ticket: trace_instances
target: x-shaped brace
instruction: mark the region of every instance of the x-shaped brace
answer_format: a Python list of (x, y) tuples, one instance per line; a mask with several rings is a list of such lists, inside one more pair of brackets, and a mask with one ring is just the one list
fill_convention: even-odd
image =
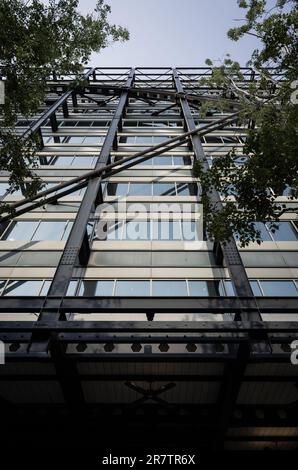
[(149, 400), (152, 400), (164, 406), (169, 407), (171, 406), (167, 401), (159, 397), (160, 394), (165, 392), (175, 387), (177, 385), (174, 383), (169, 383), (164, 385), (157, 389), (152, 389), (152, 382), (148, 389), (139, 386), (132, 382), (126, 382), (123, 384), (129, 388), (134, 391), (143, 395), (144, 396), (140, 398), (131, 403), (130, 402), (130, 406), (137, 406)]

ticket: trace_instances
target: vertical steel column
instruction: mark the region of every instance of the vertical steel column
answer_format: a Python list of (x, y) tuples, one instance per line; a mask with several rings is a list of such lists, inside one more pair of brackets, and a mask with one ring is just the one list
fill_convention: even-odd
[[(59, 311), (61, 302), (66, 292), (71, 279), (74, 267), (78, 259), (88, 261), (90, 249), (87, 234), (87, 226), (91, 213), (98, 198), (101, 192), (101, 177), (89, 181), (87, 188), (70, 233), (50, 287), (43, 309), (39, 316), (39, 320), (52, 322), (62, 318)], [(134, 78), (134, 69), (131, 69), (125, 85), (126, 89), (121, 95), (108, 131), (103, 144), (95, 169), (98, 169), (107, 164), (114, 141), (117, 136), (117, 132), (127, 101), (129, 93), (129, 89), (132, 85)], [(44, 351), (48, 349), (49, 338), (45, 338), (38, 346), (38, 342), (32, 342), (31, 348)]]
[[(71, 231), (65, 246), (64, 251), (49, 290), (48, 297), (55, 296), (64, 296), (66, 292), (68, 285), (72, 275), (72, 271), (79, 255), (83, 242), (86, 241), (86, 229), (90, 214), (101, 190), (101, 178), (97, 178), (89, 181), (88, 185), (74, 223)], [(106, 165), (108, 161), (113, 144), (117, 136), (117, 132), (128, 97), (129, 90), (122, 91), (119, 102), (103, 144), (95, 169), (96, 170)], [(129, 74), (125, 87), (130, 88), (133, 82), (134, 76), (134, 68)], [(86, 244), (84, 246), (86, 250)]]
[[(253, 293), (243, 264), (235, 241), (232, 240), (225, 245), (221, 243), (221, 250), (227, 266), (236, 291), (237, 296), (242, 297), (253, 297)], [(179, 99), (183, 117), (188, 131), (195, 129), (195, 124), (190, 107), (184, 95), (184, 91), (176, 69), (173, 69), (173, 78), (177, 92), (181, 95)], [(204, 171), (209, 169), (208, 164), (199, 135), (193, 135), (191, 138), (193, 150), (196, 159), (202, 163)], [(213, 189), (210, 192), (211, 201), (221, 207), (221, 201), (218, 192)], [(261, 320), (260, 315), (256, 312), (255, 314), (245, 315), (241, 320), (248, 321)]]
[[(218, 428), (215, 434), (215, 445), (223, 442), (222, 438), (226, 435), (236, 405), (244, 373), (245, 375), (247, 360), (250, 354), (250, 349), (255, 350), (260, 350), (264, 352), (270, 352), (270, 348), (264, 336), (256, 337), (249, 336), (250, 340), (265, 340), (263, 343), (254, 345), (252, 344), (235, 345), (229, 348), (235, 355), (234, 362), (225, 366), (222, 385), (219, 392), (218, 403)], [(221, 244), (215, 245), (215, 249), (219, 249), (219, 259), (222, 252), (238, 297), (253, 297), (253, 293), (235, 241), (233, 239), (226, 244)], [(184, 120), (188, 131), (193, 130), (196, 126), (187, 100), (184, 96), (184, 90), (179, 78), (177, 70), (173, 68), (173, 80), (177, 91), (180, 95), (180, 104)], [(205, 171), (209, 169), (200, 138), (197, 134), (191, 137), (192, 146), (195, 158), (201, 162)], [(257, 309), (249, 313), (241, 312), (239, 316), (242, 321), (261, 321), (262, 319), (260, 314)], [(221, 204), (220, 196), (216, 190), (212, 188), (210, 192), (210, 196), (212, 203), (217, 203), (219, 208)]]

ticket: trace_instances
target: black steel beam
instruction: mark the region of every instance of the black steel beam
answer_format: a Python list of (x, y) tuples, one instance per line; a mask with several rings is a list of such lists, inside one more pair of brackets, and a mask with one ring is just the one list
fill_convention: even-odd
[[(253, 320), (249, 313), (254, 311), (256, 304), (260, 313), (280, 314), (285, 313), (298, 314), (298, 308), (297, 297), (259, 297), (253, 298), (249, 297), (240, 299), (236, 297), (65, 297), (61, 300), (59, 296), (51, 296), (51, 308), (55, 306), (64, 312), (93, 313), (144, 313), (148, 312), (161, 313), (217, 313), (217, 314), (246, 311), (248, 316), (248, 320)], [(0, 313), (13, 312), (17, 313), (22, 312), (39, 312), (44, 304), (45, 297), (34, 297), (0, 296)], [(261, 321), (255, 325), (262, 325)]]
[[(81, 381), (100, 382), (122, 382), (127, 380), (131, 381), (150, 382), (202, 382), (202, 383), (207, 382), (221, 382), (223, 379), (223, 375), (207, 374), (202, 375), (173, 373), (169, 374), (160, 373), (156, 372), (155, 374), (141, 373), (127, 373), (123, 374), (117, 373), (98, 374), (94, 373), (80, 373), (79, 377)], [(0, 382), (6, 382), (27, 381), (32, 382), (36, 381), (50, 382), (58, 380), (56, 374), (6, 374), (0, 373)], [(294, 384), (297, 383), (297, 375), (276, 375), (260, 376), (248, 375), (243, 377), (242, 383), (290, 383)], [(281, 405), (275, 405), (275, 411), (280, 411)], [(218, 406), (216, 403), (214, 407)]]
[[(27, 139), (33, 134), (39, 131), (40, 129), (49, 118), (50, 120), (56, 112), (60, 106), (64, 106), (68, 99), (72, 95), (72, 91), (67, 91), (52, 104), (49, 108), (45, 110), (37, 120), (32, 123), (26, 131), (22, 134), (21, 139)], [(86, 72), (83, 79), (86, 80), (92, 75), (94, 69), (91, 69)]]
[[(52, 188), (40, 192), (29, 198), (23, 199), (14, 203), (10, 204), (10, 209), (14, 209), (12, 213), (8, 215), (0, 217), (0, 222), (5, 222), (22, 214), (32, 210), (45, 204), (50, 203), (85, 186), (93, 179), (102, 175), (103, 178), (107, 178), (115, 174), (127, 169), (156, 155), (164, 153), (182, 144), (187, 142), (189, 137), (195, 134), (203, 136), (212, 131), (220, 128), (227, 123), (235, 121), (238, 117), (238, 112), (232, 115), (206, 125), (202, 127), (198, 127), (193, 130), (167, 140), (164, 142), (148, 148), (131, 156), (125, 157), (113, 163), (107, 164), (93, 170), (85, 173), (68, 181), (58, 184)], [(33, 204), (29, 204), (34, 201), (38, 201)], [(46, 197), (53, 194), (52, 197)], [(59, 194), (55, 193), (59, 190)], [(24, 209), (20, 209), (23, 205)]]
[[(130, 95), (133, 97), (145, 100), (146, 99), (150, 99), (171, 101), (175, 101), (181, 97), (185, 97), (190, 102), (199, 105), (204, 101), (208, 101), (217, 103), (218, 98), (213, 95), (208, 95), (202, 94), (200, 95), (192, 93), (180, 93), (173, 89), (167, 88), (157, 88), (139, 87), (135, 86), (130, 88)], [(127, 91), (127, 86), (108, 84), (89, 83), (87, 87), (85, 87), (84, 93), (99, 94), (116, 93), (120, 94), (124, 91)], [(241, 108), (241, 103), (235, 99), (224, 99), (228, 110)], [(214, 88), (214, 91), (218, 92), (219, 88)], [(57, 84), (56, 87), (61, 87), (61, 84)], [(202, 88), (203, 92), (206, 89)], [(200, 89), (199, 87), (195, 89)]]
[[(5, 321), (0, 321), (0, 332), (20, 332), (43, 331), (48, 330), (58, 332), (86, 332), (104, 332), (111, 331), (117, 333), (130, 332), (133, 338), (135, 333), (146, 332), (153, 335), (156, 332), (165, 332), (178, 334), (187, 332), (189, 335), (192, 333), (217, 333), (221, 335), (229, 332), (234, 334), (247, 333), (251, 331), (256, 331), (263, 330), (268, 333), (273, 333), (278, 334), (277, 338), (282, 333), (298, 332), (298, 321), (291, 322), (281, 321), (272, 322), (226, 321), (197, 321), (184, 322), (178, 321), (164, 322), (160, 321), (156, 322), (138, 321), (86, 321), (88, 320), (60, 322), (59, 320), (53, 321), (51, 318), (50, 321)], [(184, 340), (186, 342), (192, 340), (192, 336), (187, 336)], [(214, 341), (218, 341), (221, 337), (214, 336)]]
[[(52, 322), (58, 319), (64, 319), (66, 318), (60, 310), (60, 305), (65, 295), (70, 281), (72, 277), (73, 269), (79, 258), (85, 257), (85, 262), (89, 255), (85, 256), (86, 250), (90, 251), (88, 239), (86, 243), (87, 231), (87, 226), (91, 213), (94, 208), (94, 203), (98, 198), (98, 194), (101, 189), (101, 178), (95, 178), (89, 182), (88, 185), (65, 246), (62, 256), (60, 260), (39, 317), (40, 322), (46, 320)], [(124, 91), (121, 96), (103, 144), (95, 169), (98, 170), (107, 164), (116, 134), (118, 129), (119, 123), (128, 99), (128, 91)], [(45, 335), (38, 337), (33, 335), (30, 350), (33, 352), (47, 352), (50, 345), (50, 337)], [(126, 84), (128, 88), (132, 85), (134, 78), (134, 69), (132, 69), (128, 76)], [(56, 297), (59, 298), (57, 303)]]
[[(232, 240), (225, 244), (221, 244), (221, 249), (237, 294), (240, 298), (243, 296), (254, 296), (243, 264), (235, 241)], [(176, 69), (173, 69), (173, 78), (177, 92), (181, 95), (180, 100), (180, 104), (187, 131), (193, 131), (196, 127), (194, 119), (188, 102), (184, 95), (184, 91)], [(196, 160), (200, 161), (203, 167), (203, 170), (208, 171), (209, 167), (204, 151), (199, 135), (197, 134), (191, 136), (192, 145)], [(212, 188), (209, 193), (211, 201), (218, 207), (222, 207), (221, 199), (217, 191)], [(255, 320), (260, 320), (261, 318), (256, 309)]]
[[(218, 404), (218, 419), (220, 424), (219, 435), (214, 438), (222, 445), (222, 437), (227, 432), (237, 400), (243, 376), (246, 369), (246, 363), (250, 354), (249, 347), (254, 348), (254, 344), (239, 344), (239, 346), (235, 345), (229, 345), (230, 351), (236, 354), (235, 363), (225, 365), (225, 378), (220, 389)], [(237, 247), (235, 240), (231, 239), (225, 244), (220, 244), (221, 251), (227, 267), (237, 295), (240, 301), (243, 296), (253, 296), (253, 292), (244, 266)], [(179, 77), (177, 70), (173, 68), (173, 80), (177, 91), (180, 95), (180, 104), (187, 131), (193, 130), (196, 126), (188, 101), (184, 95), (184, 90)], [(200, 162), (204, 171), (208, 171), (209, 167), (199, 135), (191, 136), (192, 146), (196, 160)], [(208, 194), (212, 203), (219, 209), (223, 207), (219, 193), (211, 186)], [(255, 310), (250, 312), (249, 315), (244, 311), (241, 312), (240, 319), (245, 320), (252, 319), (250, 320), (261, 321), (261, 316), (256, 306)], [(267, 342), (258, 343), (257, 347), (264, 351), (269, 350), (269, 346)]]

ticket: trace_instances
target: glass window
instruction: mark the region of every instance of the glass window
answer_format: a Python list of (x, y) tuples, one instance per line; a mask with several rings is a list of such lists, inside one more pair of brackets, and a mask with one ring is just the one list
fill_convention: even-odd
[(10, 281), (9, 281), (5, 289), (4, 294), (6, 296), (35, 296), (39, 295), (43, 282), (43, 280), (12, 280)]
[(114, 195), (120, 196), (124, 196), (127, 194), (128, 190), (128, 183), (108, 183), (107, 188), (107, 195), (110, 196), (116, 196)]
[(105, 121), (95, 121), (92, 123), (92, 127), (107, 127), (108, 124), (109, 126), (109, 122)]
[(186, 164), (186, 165), (190, 165), (190, 159), (191, 158), (187, 157), (173, 156), (173, 164), (176, 166), (180, 166)]
[(131, 296), (137, 297), (149, 296), (150, 294), (150, 281), (140, 280), (117, 280), (116, 283), (116, 290), (115, 295), (120, 297)]
[(119, 240), (121, 239), (122, 227), (122, 222), (108, 221), (107, 222), (100, 220), (97, 225), (96, 227), (95, 234), (95, 239), (102, 240)]
[(90, 297), (95, 296), (112, 296), (113, 292), (114, 280), (93, 281), (89, 280), (83, 280), (80, 285), (79, 291), (79, 295), (82, 296)]
[(287, 221), (282, 221), (278, 223), (278, 229), (276, 229), (270, 228), (270, 224), (266, 224), (275, 241), (294, 241), (298, 240), (298, 232), (296, 231), (291, 223)]
[(180, 223), (179, 221), (170, 221), (167, 220), (163, 221), (153, 221), (152, 224), (152, 240), (181, 240)]
[(255, 228), (260, 232), (260, 237), (262, 241), (272, 241), (272, 240), (265, 224), (261, 222), (258, 222), (254, 223)]
[(153, 195), (162, 196), (175, 196), (176, 194), (175, 183), (154, 183), (153, 186)]
[(4, 195), (9, 188), (9, 184), (6, 182), (0, 182), (0, 195)]
[(32, 237), (39, 224), (39, 221), (17, 221), (11, 223), (8, 228), (5, 232), (2, 237), (3, 240), (8, 240), (12, 241), (19, 240), (31, 240)]
[(74, 156), (61, 156), (57, 157), (51, 157), (49, 164), (55, 166), (67, 166), (71, 165), (74, 159)]
[(224, 283), (225, 288), (225, 292), (227, 296), (235, 296), (235, 292), (234, 287), (232, 282), (228, 280), (225, 280)]
[(151, 145), (152, 143), (152, 136), (136, 136), (136, 144), (146, 144)]
[(250, 280), (250, 285), (252, 289), (254, 297), (255, 296), (261, 296), (263, 295), (258, 282), (259, 281), (253, 280), (251, 282)]
[(205, 136), (204, 138), (207, 144), (208, 143), (222, 143), (221, 137), (217, 136), (213, 136), (209, 135), (210, 136)]
[(43, 296), (47, 295), (49, 289), (51, 284), (51, 281), (49, 280), (45, 280), (43, 284), (42, 288), (39, 295)]
[(97, 136), (86, 136), (84, 140), (84, 144), (97, 144), (102, 143), (103, 139), (103, 137)]
[[(68, 222), (65, 228), (62, 238), (63, 241), (67, 240), (71, 230), (73, 223), (72, 221), (68, 221)], [(88, 224), (87, 229), (87, 233), (90, 226)]]
[[(138, 167), (147, 166), (152, 166), (154, 159), (155, 158), (149, 158), (149, 159), (142, 161), (136, 165), (134, 165), (134, 168)], [(141, 156), (139, 160), (143, 159), (142, 158)]]
[(131, 183), (129, 189), (129, 195), (132, 196), (144, 196), (151, 195), (152, 193), (152, 187), (151, 183)]
[(74, 160), (73, 158), (72, 166), (76, 166), (80, 167), (81, 166), (90, 167), (95, 163), (94, 158), (94, 156), (75, 156)]
[(61, 240), (66, 226), (67, 221), (41, 221), (37, 229), (32, 238), (32, 240)]
[(171, 297), (180, 296), (187, 296), (187, 290), (186, 281), (184, 280), (153, 280), (152, 283), (152, 294), (153, 296), (162, 297), (167, 296)]
[(127, 143), (134, 144), (135, 142), (135, 136), (121, 136), (119, 139), (119, 143)]
[[(267, 229), (265, 224), (261, 222), (256, 222), (252, 225), (254, 225), (255, 229), (259, 231), (260, 233), (260, 239), (263, 241), (272, 241), (272, 239)], [(235, 239), (238, 240), (239, 240), (239, 235), (237, 232), (235, 235)]]
[(105, 296), (109, 297), (113, 295), (113, 293), (114, 281), (82, 281), (80, 286), (79, 293), (80, 296), (88, 297), (99, 296)]
[(89, 127), (91, 126), (93, 121), (90, 121), (85, 120), (81, 121), (78, 121), (78, 126), (83, 127)]
[(81, 144), (83, 142), (84, 138), (83, 136), (71, 136), (70, 138), (69, 136), (68, 143), (77, 144)]
[(155, 158), (154, 156), (153, 163), (155, 165), (172, 165), (172, 157), (170, 156), (156, 156)]
[(61, 127), (75, 127), (77, 123), (77, 121), (63, 121), (60, 126)]
[(3, 289), (6, 283), (6, 280), (0, 280), (0, 296), (1, 294)]
[(150, 238), (150, 226), (148, 222), (147, 221), (129, 220), (131, 221), (126, 221), (124, 224), (123, 239), (128, 240), (149, 240)]
[(67, 291), (66, 296), (75, 296), (76, 292), (76, 290), (78, 282), (77, 280), (71, 280), (68, 286), (68, 287)]
[(138, 122), (137, 121), (125, 120), (124, 121), (124, 126), (129, 127), (136, 127), (138, 126)]
[(225, 293), (223, 289), (223, 286), (222, 281), (218, 280), (189, 280), (188, 282), (189, 286), (189, 290), (190, 296), (221, 296), (225, 295)]
[(186, 183), (178, 183), (177, 186), (177, 193), (179, 196), (182, 195), (189, 195), (191, 194), (190, 189), (190, 185)]
[(170, 137), (168, 136), (154, 136), (153, 139), (153, 143), (156, 144), (161, 143), (165, 141)]
[(189, 295), (192, 296), (209, 296), (207, 281), (203, 280), (190, 280), (189, 282), (188, 280), (189, 290)]
[(193, 241), (194, 240), (198, 240), (197, 226), (197, 222), (195, 221), (182, 221), (181, 225), (182, 227), (182, 239), (185, 240)]
[(298, 296), (298, 291), (295, 286), (294, 282), (290, 280), (282, 280), (278, 281), (272, 280), (261, 280), (260, 283), (263, 290), (265, 296)]
[(221, 136), (223, 142), (226, 143), (239, 143), (239, 141), (237, 137), (235, 136)]

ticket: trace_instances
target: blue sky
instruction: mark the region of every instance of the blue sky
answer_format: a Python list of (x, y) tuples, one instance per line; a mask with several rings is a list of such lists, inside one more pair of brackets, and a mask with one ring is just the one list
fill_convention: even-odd
[[(233, 42), (226, 37), (226, 30), (242, 23), (234, 19), (244, 18), (243, 11), (237, 5), (237, 0), (106, 0), (112, 9), (109, 21), (127, 27), (131, 36), (127, 43), (115, 43), (100, 53), (92, 55), (90, 65), (102, 67), (117, 66), (203, 66), (206, 58), (221, 59), (227, 52), (244, 66), (249, 57), (251, 50), (257, 46), (257, 40), (253, 37), (247, 37), (238, 42)], [(97, 0), (80, 0), (80, 9), (85, 13), (92, 10)]]

